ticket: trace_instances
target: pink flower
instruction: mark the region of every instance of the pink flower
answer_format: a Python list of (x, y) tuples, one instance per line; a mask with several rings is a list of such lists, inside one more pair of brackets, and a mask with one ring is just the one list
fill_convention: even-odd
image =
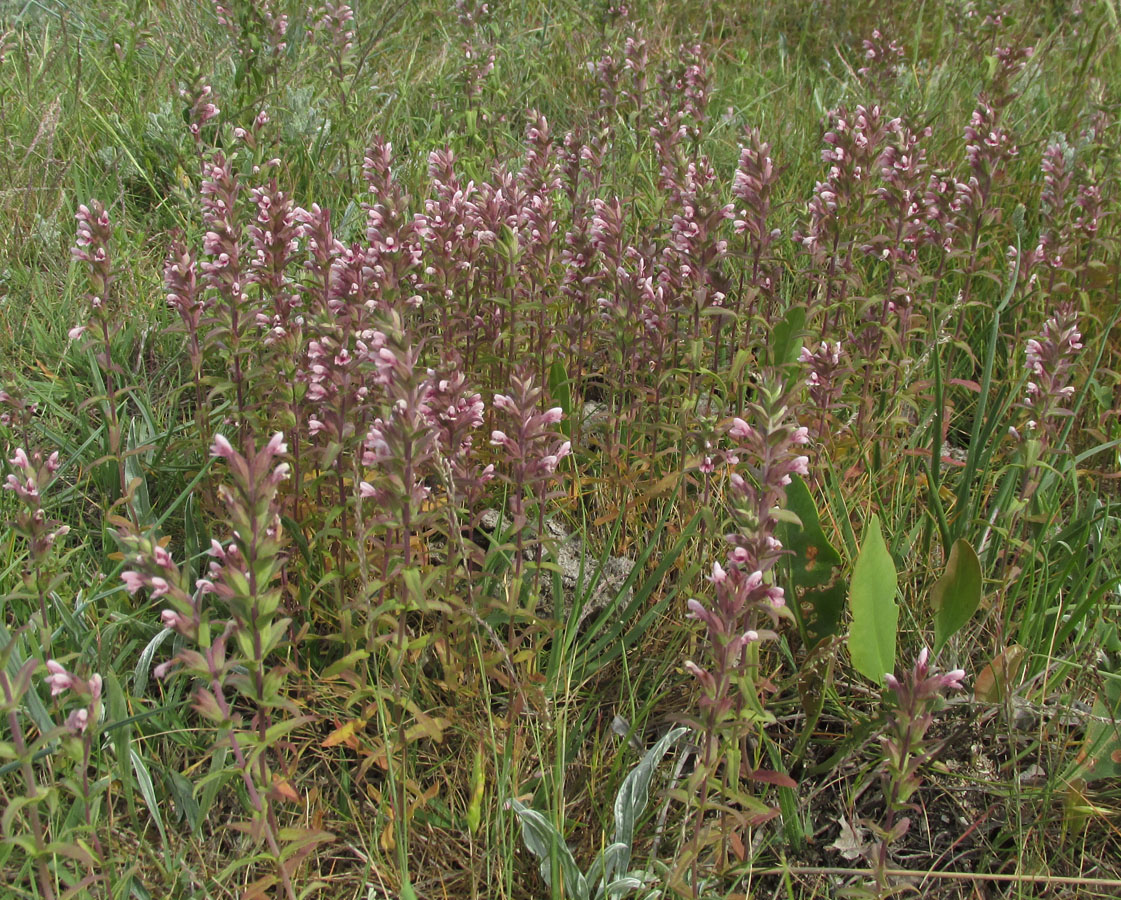
[(284, 436), (282, 432), (276, 432), (271, 438), (266, 448), (266, 452), (273, 456), (281, 455), (287, 453), (287, 447), (284, 441)]
[(740, 440), (747, 440), (753, 435), (753, 429), (742, 418), (736, 417), (733, 420), (733, 424), (729, 432), (730, 437)]
[(685, 669), (696, 678), (706, 692), (711, 693), (715, 691), (716, 685), (714, 677), (707, 671), (700, 667), (691, 660), (687, 660), (684, 664)]
[(963, 669), (955, 669), (940, 676), (942, 688), (958, 690), (963, 689), (963, 680), (966, 674)]
[(66, 723), (67, 728), (77, 734), (83, 734), (89, 723), (89, 710), (85, 707), (74, 710), (68, 717)]
[(78, 680), (57, 661), (50, 659), (46, 663), (49, 674), (45, 679), (46, 684), (51, 688), (51, 697), (63, 694), (77, 685)]
[(134, 594), (146, 584), (144, 576), (135, 571), (126, 571), (121, 573), (121, 577), (129, 594)]
[(211, 455), (229, 460), (234, 458), (235, 454), (234, 449), (228, 439), (220, 433), (215, 435), (210, 451)]

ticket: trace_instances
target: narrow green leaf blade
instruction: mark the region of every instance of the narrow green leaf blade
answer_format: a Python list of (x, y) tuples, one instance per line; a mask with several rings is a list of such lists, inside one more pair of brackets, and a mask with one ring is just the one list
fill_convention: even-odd
[[(656, 768), (670, 747), (689, 730), (684, 727), (678, 727), (671, 730), (650, 748), (639, 763), (628, 775), (620, 787), (614, 806), (615, 832), (614, 843), (625, 846), (616, 863), (620, 874), (625, 873), (630, 860), (630, 853), (633, 845), (635, 824), (645, 809), (648, 800), (650, 784)], [(617, 870), (605, 869), (604, 879), (611, 882)]]
[(560, 864), (564, 895), (582, 900), (588, 900), (589, 896), (587, 881), (579, 870), (573, 857), (562, 836), (545, 816), (512, 798), (509, 802), (510, 808), (517, 814), (522, 826), (522, 836), (527, 848), (540, 859), (540, 871), (547, 885), (553, 886), (552, 860), (554, 851)]
[(935, 655), (942, 648), (948, 639), (968, 622), (979, 606), (982, 595), (982, 574), (979, 558), (970, 544), (963, 539), (959, 539), (953, 544), (944, 572), (932, 589), (932, 603), (935, 613)]
[(895, 598), (897, 587), (897, 574), (888, 548), (883, 537), (878, 516), (873, 515), (866, 529), (859, 555), (854, 568), (850, 590), (850, 603), (852, 618), (848, 644), (853, 666), (863, 675), (877, 684), (882, 684), (885, 675), (894, 671), (896, 638), (899, 610)]
[(151, 775), (145, 762), (135, 750), (129, 749), (131, 762), (142, 796), (159, 833), (162, 845), (166, 847), (167, 839), (159, 804), (157, 800)]

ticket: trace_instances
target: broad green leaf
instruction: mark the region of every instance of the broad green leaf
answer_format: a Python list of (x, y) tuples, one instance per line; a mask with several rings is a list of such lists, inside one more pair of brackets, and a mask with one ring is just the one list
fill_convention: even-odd
[(558, 426), (566, 438), (571, 438), (572, 428), (572, 405), (570, 380), (562, 360), (558, 357), (552, 361), (549, 372), (549, 382), (550, 396), (561, 408), (564, 415)]
[(795, 362), (798, 358), (802, 347), (801, 338), (805, 326), (806, 316), (806, 311), (804, 307), (796, 306), (790, 309), (782, 320), (774, 326), (771, 333), (772, 363), (776, 367)]
[(1076, 761), (1076, 766), (1068, 779), (1079, 778), (1087, 782), (1091, 782), (1105, 778), (1116, 779), (1121, 778), (1121, 732), (1116, 724), (1121, 713), (1121, 678), (1110, 676), (1103, 679), (1103, 687), (1094, 702), (1083, 745)]
[(798, 587), (821, 587), (832, 579), (832, 569), (842, 564), (841, 556), (828, 541), (822, 528), (813, 498), (804, 481), (798, 475), (792, 475), (786, 490), (786, 509), (795, 514), (800, 522), (800, 527), (792, 522), (781, 522), (777, 529), (779, 538), (786, 549), (792, 551), (791, 561), (794, 584)]
[(967, 541), (960, 539), (953, 544), (945, 571), (932, 590), (932, 603), (935, 613), (935, 655), (942, 648), (948, 639), (968, 622), (979, 606), (982, 594), (982, 576), (980, 562), (975, 551)]
[(805, 617), (806, 631), (812, 646), (837, 634), (839, 630), (848, 584), (842, 578), (826, 587), (807, 590), (801, 596), (799, 602), (804, 606), (808, 604), (813, 615)]
[(895, 646), (899, 611), (895, 598), (897, 587), (897, 576), (893, 561), (882, 534), (878, 516), (873, 515), (866, 529), (853, 573), (850, 590), (850, 604), (852, 616), (848, 645), (853, 665), (864, 676), (877, 684), (882, 684), (885, 675), (893, 672), (895, 664)]

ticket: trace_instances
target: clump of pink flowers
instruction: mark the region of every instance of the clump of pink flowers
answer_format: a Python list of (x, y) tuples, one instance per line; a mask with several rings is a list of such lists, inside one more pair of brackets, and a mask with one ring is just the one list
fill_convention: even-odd
[(703, 759), (711, 767), (718, 758), (720, 735), (728, 726), (738, 731), (744, 721), (736, 714), (750, 708), (754, 717), (766, 720), (755, 688), (756, 676), (749, 651), (757, 642), (776, 638), (779, 621), (788, 616), (783, 589), (774, 582), (771, 571), (782, 553), (782, 545), (775, 536), (779, 510), (784, 503), (786, 490), (794, 475), (808, 476), (808, 459), (800, 450), (809, 441), (808, 430), (794, 421), (786, 399), (786, 389), (773, 381), (760, 385), (758, 401), (750, 406), (744, 418), (735, 417), (726, 433), (732, 446), (724, 452), (725, 461), (733, 467), (728, 483), (734, 528), (725, 538), (730, 547), (723, 563), (714, 563), (709, 579), (715, 594), (709, 606), (694, 598), (688, 602), (689, 616), (705, 623), (707, 666), (688, 660), (684, 666), (700, 684), (706, 737)]
[(1076, 307), (1071, 303), (1063, 303), (1045, 323), (1039, 336), (1026, 342), (1025, 355), (1029, 378), (1024, 405), (1030, 412), (1032, 417), (1027, 424), (1028, 432), (1038, 432), (1044, 442), (1052, 446), (1057, 442), (1060, 430), (1058, 420), (1071, 414), (1068, 405), (1075, 392), (1071, 379), (1072, 368), (1083, 346)]
[(66, 722), (66, 728), (75, 734), (82, 735), (91, 722), (96, 722), (99, 715), (103, 681), (100, 674), (95, 673), (87, 679), (81, 678), (68, 670), (60, 663), (52, 658), (46, 662), (48, 673), (44, 680), (50, 691), (51, 697), (60, 697), (71, 693), (86, 702), (83, 706), (73, 710), (69, 715)]
[(936, 757), (942, 745), (926, 736), (934, 720), (934, 713), (948, 692), (962, 690), (965, 673), (961, 668), (940, 674), (931, 667), (929, 649), (923, 648), (911, 669), (899, 677), (891, 673), (884, 674), (887, 687), (894, 694), (897, 706), (890, 716), (887, 731), (881, 738), (884, 760), (883, 776), (886, 817), (882, 826), (872, 826), (880, 838), (877, 863), (877, 878), (882, 882), (887, 864), (889, 845), (903, 836), (910, 827), (910, 817), (897, 815), (914, 808), (909, 800), (923, 783), (920, 774), (923, 768)]

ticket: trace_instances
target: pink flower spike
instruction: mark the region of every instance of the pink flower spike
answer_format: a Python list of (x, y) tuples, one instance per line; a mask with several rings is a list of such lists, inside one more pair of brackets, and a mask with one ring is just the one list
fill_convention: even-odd
[(100, 699), (103, 685), (103, 680), (101, 674), (95, 673), (90, 677), (88, 684), (89, 691), (91, 696), (94, 701)]

